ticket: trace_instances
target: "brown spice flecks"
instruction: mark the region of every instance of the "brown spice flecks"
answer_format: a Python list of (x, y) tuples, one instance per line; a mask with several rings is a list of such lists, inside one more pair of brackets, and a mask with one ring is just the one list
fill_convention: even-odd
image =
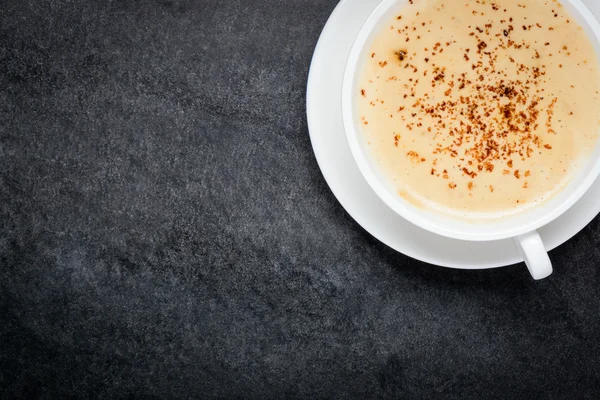
[(366, 93), (365, 89), (361, 89), (361, 95), (364, 97), (366, 97)]
[(484, 49), (487, 47), (487, 43), (483, 41), (481, 41), (480, 43), (479, 41), (478, 47), (478, 51), (479, 53)]
[[(528, 57), (542, 61), (551, 55), (541, 52), (550, 42), (528, 43), (519, 32), (518, 20), (506, 15), (500, 26), (484, 25), (467, 27), (470, 44), (454, 51), (466, 72), (453, 74), (441, 64), (447, 60), (439, 56), (445, 48), (457, 42), (450, 39), (409, 51), (405, 47), (394, 51), (395, 58), (401, 63), (381, 60), (378, 66), (393, 69), (386, 79), (403, 85), (401, 98), (411, 99), (411, 103), (404, 104), (393, 114), (385, 113), (400, 123), (399, 128), (418, 134), (425, 134), (435, 140), (433, 153), (434, 157), (422, 156), (413, 151), (406, 153), (414, 162), (436, 164), (438, 153), (456, 161), (451, 174), (460, 173), (470, 179), (469, 188), (473, 188), (479, 175), (496, 172), (519, 179), (530, 175), (530, 171), (514, 170), (513, 160), (525, 160), (536, 155), (541, 148), (552, 149), (539, 134), (540, 129), (555, 135), (554, 110), (557, 99), (545, 98), (542, 87), (548, 70), (546, 65), (537, 61), (528, 64), (520, 62), (524, 58), (511, 49), (529, 51)], [(399, 27), (400, 41), (415, 41), (424, 29), (434, 28), (419, 20), (416, 24)], [(505, 63), (498, 54), (497, 49), (502, 49), (513, 55), (506, 57), (511, 69), (517, 71), (516, 76), (507, 76)], [(437, 178), (449, 180), (450, 186), (454, 185), (447, 170), (440, 172), (431, 167), (431, 175)], [(530, 24), (521, 25), (524, 32), (543, 28), (532, 20)], [(413, 60), (425, 61), (427, 70), (419, 72)], [(394, 146), (399, 147), (399, 135), (394, 135)], [(561, 54), (567, 53), (568, 47), (560, 44)], [(384, 101), (375, 100), (374, 106)], [(432, 91), (422, 85), (431, 85)], [(366, 92), (361, 89), (361, 94), (366, 97)], [(400, 68), (402, 73), (393, 75)], [(497, 6), (491, 2), (493, 10)], [(495, 192), (490, 184), (490, 191)]]
[(398, 58), (400, 61), (404, 61), (408, 53), (407, 50), (403, 49), (399, 50), (395, 53), (395, 54)]
[(408, 152), (407, 155), (408, 156), (414, 160), (412, 161), (419, 161), (419, 154), (416, 152), (411, 150), (411, 151)]
[(456, 188), (457, 185), (453, 182), (450, 182), (448, 185), (450, 189), (452, 189)]
[(471, 171), (470, 171), (466, 168), (462, 168), (462, 172), (466, 175), (471, 176), (469, 177), (474, 178), (478, 175), (475, 172)]

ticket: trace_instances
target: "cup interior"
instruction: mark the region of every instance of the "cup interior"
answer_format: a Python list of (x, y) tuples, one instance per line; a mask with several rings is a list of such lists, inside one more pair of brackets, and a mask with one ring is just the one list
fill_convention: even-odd
[[(396, 194), (396, 189), (381, 172), (370, 155), (359, 124), (355, 107), (355, 93), (359, 92), (359, 84), (360, 74), (364, 67), (370, 47), (376, 36), (392, 17), (406, 6), (409, 0), (383, 0), (366, 21), (356, 38), (348, 58), (342, 86), (342, 109), (344, 125), (349, 146), (361, 173), (378, 196), (393, 210), (404, 218), (417, 225), (434, 233), (461, 240), (484, 241), (511, 238), (537, 229), (547, 224), (565, 212), (578, 201), (592, 185), (600, 173), (600, 139), (596, 144), (595, 148), (587, 160), (572, 177), (566, 187), (550, 199), (539, 205), (516, 214), (500, 218), (474, 221), (458, 219), (454, 217), (441, 214), (440, 212), (417, 207)], [(579, 0), (559, 0), (572, 17), (585, 31), (593, 45), (598, 60), (600, 53), (600, 23), (586, 6)]]

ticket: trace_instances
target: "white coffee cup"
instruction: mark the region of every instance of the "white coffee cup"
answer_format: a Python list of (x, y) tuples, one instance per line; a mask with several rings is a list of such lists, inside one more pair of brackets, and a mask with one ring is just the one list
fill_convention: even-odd
[[(398, 195), (395, 189), (381, 174), (369, 154), (358, 120), (354, 103), (359, 89), (358, 83), (359, 75), (374, 37), (393, 14), (406, 4), (409, 0), (384, 0), (369, 17), (359, 32), (351, 49), (344, 74), (342, 93), (342, 115), (348, 143), (354, 158), (363, 176), (378, 196), (393, 210), (402, 217), (420, 227), (439, 235), (461, 240), (474, 241), (489, 241), (513, 238), (520, 251), (531, 274), (534, 279), (542, 279), (552, 274), (552, 265), (542, 240), (537, 230), (556, 219), (574, 205), (592, 185), (600, 174), (600, 143), (597, 144), (588, 161), (572, 179), (568, 185), (551, 199), (538, 206), (512, 216), (486, 222), (468, 222), (416, 207)], [(560, 0), (564, 7), (583, 28), (592, 42), (597, 54), (600, 54), (600, 24), (587, 7), (579, 0)]]

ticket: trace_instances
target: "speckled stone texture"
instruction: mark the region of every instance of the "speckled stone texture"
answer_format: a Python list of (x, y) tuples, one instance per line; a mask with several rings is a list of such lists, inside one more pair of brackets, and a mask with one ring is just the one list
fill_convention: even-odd
[(87, 399), (368, 399), (372, 398), (561, 399), (600, 398), (600, 220), (551, 254), (556, 270), (551, 278), (534, 284), (523, 266), (469, 273), (433, 267), (397, 254), (371, 237), (348, 216), (329, 191), (312, 153), (305, 117), (305, 87), (312, 50), (336, 0), (161, 1), (157, 0), (2, 0), (0, 10), (0, 398)]

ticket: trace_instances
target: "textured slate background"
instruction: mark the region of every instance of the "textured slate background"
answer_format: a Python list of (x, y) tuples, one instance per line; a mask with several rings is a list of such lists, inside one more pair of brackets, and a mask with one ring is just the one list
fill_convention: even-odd
[(600, 394), (600, 220), (551, 254), (557, 271), (550, 279), (534, 284), (523, 266), (480, 272), (455, 271), (429, 266), (395, 253), (368, 235), (347, 215), (327, 188), (312, 153), (305, 118), (305, 86), (312, 50), (336, 0), (260, 0), (230, 1), (108, 0), (3, 0), (0, 6), (0, 398), (349, 398), (598, 398)]

